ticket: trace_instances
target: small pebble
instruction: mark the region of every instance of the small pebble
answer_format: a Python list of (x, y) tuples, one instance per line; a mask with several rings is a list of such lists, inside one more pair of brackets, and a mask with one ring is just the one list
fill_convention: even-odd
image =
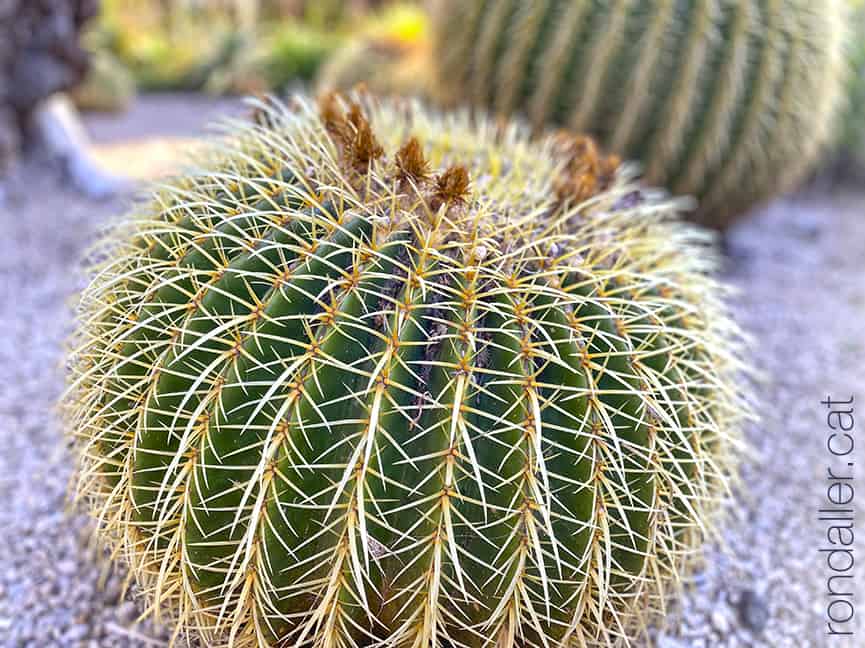
[(739, 617), (743, 626), (756, 633), (761, 633), (765, 628), (768, 622), (770, 614), (768, 606), (764, 598), (752, 590), (745, 590), (742, 593), (738, 606)]
[(720, 611), (715, 610), (710, 617), (712, 626), (716, 631), (722, 635), (728, 634), (730, 627), (729, 621), (726, 615)]

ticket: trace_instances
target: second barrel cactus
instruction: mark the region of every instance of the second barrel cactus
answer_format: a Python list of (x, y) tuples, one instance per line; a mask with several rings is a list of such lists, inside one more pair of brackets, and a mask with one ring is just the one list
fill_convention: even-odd
[(673, 193), (694, 195), (700, 201), (697, 220), (722, 229), (756, 203), (794, 186), (813, 165), (833, 133), (833, 119), (844, 92), (844, 0), (711, 0), (675, 1), (509, 0), (437, 0), (434, 64), (444, 101), (466, 100), (500, 113), (524, 113), (534, 125), (553, 124), (594, 135), (607, 149), (642, 162), (649, 184), (668, 187)]
[(848, 93), (847, 109), (845, 113), (840, 145), (846, 163), (857, 167), (851, 171), (860, 176), (865, 169), (865, 2), (857, 0), (853, 4), (851, 50), (851, 72)]
[(423, 45), (402, 43), (396, 40), (360, 38), (340, 49), (325, 63), (317, 77), (316, 84), (320, 91), (348, 91), (361, 86), (376, 94), (419, 97), (429, 95), (429, 68), (426, 49)]
[(92, 282), (82, 295), (65, 409), (80, 452), (79, 497), (90, 502), (104, 539), (127, 561), (153, 609), (170, 613), (180, 632), (202, 635), (207, 646), (486, 646), (615, 645), (644, 631), (696, 557), (728, 494), (744, 407), (733, 380), (741, 365), (739, 336), (723, 305), (723, 290), (708, 275), (714, 264), (701, 234), (672, 218), (680, 205), (634, 185), (629, 168), (599, 155), (590, 140), (564, 136), (533, 143), (520, 128), (428, 114), (406, 103), (363, 105), (330, 97), (318, 108), (300, 99), (289, 108), (259, 102), (252, 119), (219, 145), (201, 170), (168, 184), (115, 227), (95, 254)]

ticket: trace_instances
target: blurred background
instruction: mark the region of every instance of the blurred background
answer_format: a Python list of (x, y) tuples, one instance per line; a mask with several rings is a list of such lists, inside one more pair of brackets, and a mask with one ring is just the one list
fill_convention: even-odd
[[(128, 178), (151, 178), (175, 169), (179, 158), (175, 153), (190, 144), (183, 137), (199, 135), (203, 125), (215, 116), (235, 113), (243, 95), (270, 93), (283, 96), (299, 91), (316, 92), (330, 88), (346, 90), (361, 84), (378, 93), (427, 96), (432, 83), (429, 60), (432, 43), (429, 9), (434, 0), (89, 0), (1, 0), (0, 9), (0, 41), (0, 180), (22, 155), (35, 151), (54, 159), (83, 191), (98, 196), (115, 190), (99, 169)], [(865, 163), (865, 0), (839, 0), (849, 6), (851, 32), (848, 56), (850, 70), (845, 108), (837, 123), (835, 140), (814, 178), (862, 180)]]
[[(126, 178), (151, 178), (175, 168), (177, 151), (187, 144), (182, 137), (197, 135), (210, 118), (231, 113), (242, 95), (270, 93), (281, 95), (335, 85), (346, 89), (369, 77), (383, 77), (374, 69), (380, 60), (409, 59), (424, 48), (428, 35), (428, 18), (419, 3), (375, 0), (177, 0), (5, 0), (0, 3), (0, 179), (23, 154), (39, 149), (67, 169), (85, 192), (96, 195), (112, 193), (111, 187), (96, 175), (97, 166)], [(82, 114), (84, 128), (77, 127)]]
[[(0, 647), (80, 648), (168, 646), (172, 630), (147, 617), (122, 570), (108, 569), (90, 542), (88, 520), (70, 513), (65, 490), (72, 470), (53, 407), (63, 388), (62, 359), (73, 297), (82, 284), (77, 262), (102, 227), (126, 208), (141, 183), (177, 171), (214, 119), (246, 115), (243, 95), (350, 88), (361, 82), (378, 92), (423, 95), (429, 82), (422, 62), (432, 45), (425, 3), (373, 0), (14, 0), (0, 1), (0, 411)], [(865, 396), (865, 85), (865, 0), (847, 0), (851, 11), (850, 70), (844, 110), (822, 162), (794, 193), (763, 205), (727, 233), (724, 280), (738, 291), (733, 299), (736, 316), (754, 338), (754, 362), (765, 374), (756, 394), (763, 420), (748, 432), (753, 451), (743, 469), (741, 504), (725, 534), (725, 548), (715, 547), (670, 627), (656, 634), (660, 648), (823, 646), (820, 570), (816, 549), (821, 540), (814, 513), (824, 493), (825, 462), (819, 401), (828, 394)]]

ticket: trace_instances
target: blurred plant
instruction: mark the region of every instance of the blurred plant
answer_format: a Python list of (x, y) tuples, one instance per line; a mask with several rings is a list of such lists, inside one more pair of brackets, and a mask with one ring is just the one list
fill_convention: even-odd
[(353, 38), (327, 61), (317, 79), (317, 87), (322, 90), (348, 90), (361, 83), (374, 92), (381, 94), (400, 94), (406, 96), (428, 96), (431, 79), (429, 61), (428, 22), (426, 13), (416, 6), (401, 4), (372, 15), (361, 24)]
[(299, 21), (316, 28), (329, 29), (336, 27), (342, 27), (350, 21), (388, 4), (387, 0), (258, 0), (261, 12), (265, 19), (278, 20), (289, 18)]
[(418, 51), (395, 41), (356, 39), (338, 50), (324, 65), (315, 83), (319, 91), (338, 90), (349, 90), (361, 85), (376, 94), (424, 97), (429, 94), (429, 68), (425, 50)]
[(314, 28), (300, 23), (287, 23), (275, 27), (264, 46), (264, 68), (266, 78), (271, 88), (284, 89), (291, 83), (298, 80), (309, 81), (314, 78), (325, 61), (344, 42), (341, 35)]
[(429, 34), (429, 21), (427, 12), (415, 4), (402, 2), (390, 5), (381, 10), (367, 14), (355, 30), (355, 34), (374, 40), (383, 40), (397, 43), (407, 46), (415, 46), (428, 40)]
[(128, 0), (107, 0), (91, 42), (95, 50), (105, 49), (127, 65), (135, 78), (137, 86), (143, 90), (200, 89), (213, 62), (224, 56), (226, 44), (239, 29), (231, 16), (223, 13), (188, 6), (186, 2), (145, 3)]
[(143, 3), (132, 0), (107, 0), (94, 42), (128, 64), (141, 88), (145, 90), (203, 89), (215, 93), (254, 93), (268, 89), (282, 91), (293, 82), (313, 80), (323, 63), (358, 25), (403, 41), (413, 38), (418, 29), (419, 10), (409, 11), (405, 5), (385, 12), (372, 21), (363, 15), (381, 2), (344, 2), (333, 0), (302, 2), (257, 1), (250, 3), (240, 1), (200, 2), (189, 0), (170, 0), (158, 3)]
[(72, 100), (77, 108), (87, 111), (94, 111), (117, 112), (127, 109), (135, 97), (136, 91), (135, 79), (129, 69), (107, 49), (97, 49), (93, 52), (90, 68), (84, 80), (73, 88), (70, 93)]
[(309, 82), (314, 78), (324, 63), (338, 48), (342, 41), (340, 34), (318, 30), (303, 23), (289, 21), (274, 25), (261, 26), (256, 34), (241, 33), (237, 32), (227, 35), (222, 44), (219, 53), (198, 68), (192, 78), (202, 79), (201, 87), (212, 94), (256, 94), (268, 91), (283, 92), (293, 84)]
[(82, 33), (84, 25), (96, 15), (98, 4), (96, 0), (45, 0), (38, 2), (31, 0), (3, 0), (0, 4), (0, 175), (13, 164), (20, 152), (39, 137), (38, 128), (33, 128), (33, 121), (45, 101), (56, 93), (68, 91), (83, 79), (88, 69), (89, 55), (83, 46)]
[(843, 93), (844, 65), (844, 0), (758, 2), (754, 0), (715, 2), (576, 2), (572, 0), (519, 1), (439, 0), (436, 4), (433, 64), (437, 69), (440, 98), (449, 103), (466, 100), (504, 114), (523, 111), (536, 127), (553, 124), (593, 134), (609, 149), (642, 162), (648, 182), (699, 198), (695, 220), (722, 229), (756, 204), (796, 185), (812, 166), (831, 139)]
[(849, 104), (845, 113), (844, 126), (841, 137), (841, 150), (849, 158), (849, 162), (855, 165), (860, 175), (865, 169), (865, 0), (853, 0), (853, 26), (851, 42), (851, 77), (848, 100)]
[[(416, 6), (398, 4), (356, 20), (350, 28), (324, 28), (321, 21), (296, 20), (292, 19), (261, 24), (255, 37), (246, 39), (246, 43), (230, 61), (214, 67), (205, 86), (209, 91), (243, 93), (268, 89), (283, 91), (293, 83), (310, 81), (321, 74), (328, 79), (327, 87), (338, 81), (337, 88), (349, 87), (373, 74), (389, 89), (406, 88), (419, 90), (422, 86), (420, 80), (428, 77), (426, 58), (416, 55), (426, 42), (426, 14)], [(352, 34), (357, 35), (345, 46), (346, 40)]]
[(303, 18), (303, 22), (321, 29), (332, 28), (343, 23), (346, 17), (346, 13), (349, 3), (344, 0), (310, 0), (304, 3)]
[[(278, 88), (291, 78), (312, 79), (327, 60), (336, 57), (321, 73), (327, 81), (321, 85), (344, 89), (375, 77), (382, 88), (421, 87), (417, 80), (427, 74), (426, 58), (421, 62), (416, 54), (426, 45), (428, 28), (426, 12), (414, 4), (397, 3), (365, 15), (354, 22), (349, 30), (340, 32), (341, 38), (331, 32), (311, 31), (307, 28), (298, 33), (288, 30), (276, 38), (269, 47), (268, 79)], [(413, 62), (402, 65), (407, 59)], [(307, 39), (297, 37), (305, 34)]]

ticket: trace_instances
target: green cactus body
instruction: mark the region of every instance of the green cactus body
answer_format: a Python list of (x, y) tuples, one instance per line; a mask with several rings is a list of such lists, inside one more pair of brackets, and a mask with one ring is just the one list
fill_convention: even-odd
[[(533, 142), (519, 126), (499, 127), (461, 115), (442, 117), (405, 103), (359, 104), (332, 99), (318, 109), (299, 99), (291, 108), (259, 102), (253, 122), (239, 125), (192, 174), (165, 185), (110, 232), (98, 250), (92, 283), (82, 294), (66, 404), (69, 428), (80, 448), (79, 496), (90, 502), (103, 537), (127, 562), (154, 609), (168, 612), (181, 633), (202, 634), (207, 645), (482, 646), (617, 644), (644, 631), (713, 528), (731, 479), (740, 420), (748, 411), (734, 387), (741, 341), (722, 304), (723, 289), (708, 277), (714, 262), (701, 234), (672, 218), (681, 205), (635, 186), (629, 167), (604, 167), (590, 148), (569, 147), (561, 138)], [(569, 194), (567, 187), (589, 187), (590, 193)]]
[(498, 2), (439, 0), (436, 8), (432, 65), (436, 68), (440, 98), (447, 103), (467, 100), (502, 114), (522, 113), (536, 128), (552, 124), (593, 135), (608, 150), (642, 162), (648, 183), (698, 198), (699, 206), (694, 219), (722, 229), (751, 207), (796, 185), (814, 164), (832, 135), (833, 122), (844, 92), (844, 0), (828, 0), (817, 3), (794, 0), (722, 0), (638, 2), (627, 0), (606, 3), (583, 0), (504, 1)]

